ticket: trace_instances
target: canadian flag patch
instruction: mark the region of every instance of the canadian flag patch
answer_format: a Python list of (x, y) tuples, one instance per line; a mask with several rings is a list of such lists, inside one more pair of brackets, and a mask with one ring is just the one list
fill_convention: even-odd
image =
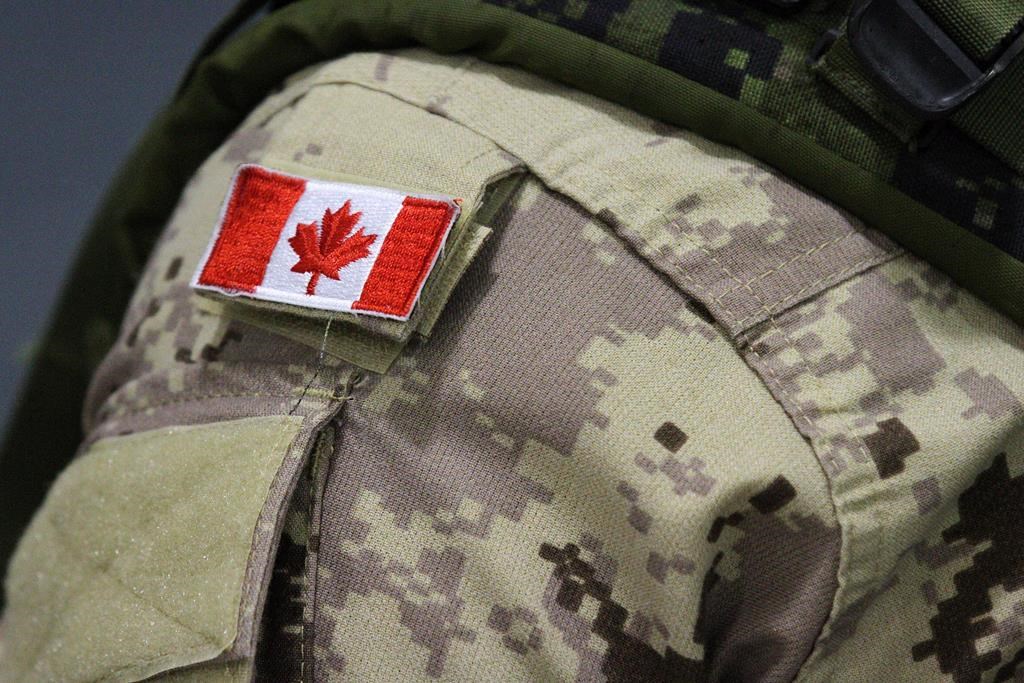
[(449, 196), (408, 194), (393, 189), (306, 178), (248, 163), (237, 169), (213, 236), (191, 282), (196, 289), (322, 310), (352, 312), (407, 321), (460, 210), (457, 200)]

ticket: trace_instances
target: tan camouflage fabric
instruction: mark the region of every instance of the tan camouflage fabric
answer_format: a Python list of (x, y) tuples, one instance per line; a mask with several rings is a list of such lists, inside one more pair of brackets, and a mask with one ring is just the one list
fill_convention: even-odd
[[(855, 219), (745, 155), (514, 69), (421, 51), (354, 55), (299, 73), (266, 101), (195, 175), (151, 260), (114, 349), (95, 379), (87, 408), (85, 456), (108, 441), (182, 425), (204, 425), (215, 434), (245, 419), (299, 416), (302, 421), (270, 486), (252, 541), (234, 641), (216, 655), (177, 660), (167, 680), (366, 681), (1020, 681), (1024, 653), (1024, 331)], [(466, 245), (445, 250), (456, 262), (417, 322), (400, 328), (358, 318), (305, 320), (208, 304), (187, 289), (235, 167), (244, 161), (364, 178), (372, 183), (471, 196)], [(48, 680), (31, 666), (14, 680)], [(66, 680), (96, 680), (85, 666)], [(7, 613), (7, 633), (25, 626)], [(240, 465), (238, 478), (263, 476)]]

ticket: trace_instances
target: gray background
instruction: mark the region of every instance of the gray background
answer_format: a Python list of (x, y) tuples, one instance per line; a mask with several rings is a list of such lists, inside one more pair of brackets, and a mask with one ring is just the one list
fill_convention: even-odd
[(196, 48), (237, 0), (122, 0), (0, 1), (0, 222), (0, 392), (0, 431), (7, 422), (33, 341), (41, 334), (83, 231), (109, 179), (152, 117), (170, 97)]

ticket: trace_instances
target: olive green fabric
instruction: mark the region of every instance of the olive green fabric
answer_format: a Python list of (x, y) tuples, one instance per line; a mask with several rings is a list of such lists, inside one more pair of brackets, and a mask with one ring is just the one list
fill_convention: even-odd
[[(970, 137), (1019, 173), (1024, 173), (1024, 129), (1015, 123), (1021, 119), (1020, 103), (1024, 101), (1024, 59), (1016, 59), (1008, 69), (952, 116), (952, 121)], [(978, 0), (921, 0), (920, 5), (948, 36), (975, 61), (981, 71), (986, 71), (1019, 32), (1024, 22), (1024, 5), (1017, 0)], [(841, 35), (812, 68), (866, 113), (908, 145), (929, 144), (921, 138), (929, 135), (928, 122), (910, 114), (867, 73), (851, 48), (847, 35)]]
[[(921, 7), (982, 72), (987, 71), (1010, 45), (1024, 26), (1024, 5), (1017, 0), (918, 0)], [(1019, 173), (1024, 173), (1024, 131), (1017, 123), (1022, 117), (1020, 106), (1024, 99), (1024, 59), (1016, 59), (1005, 71), (952, 116), (951, 120), (972, 139)], [(819, 69), (832, 84), (882, 125), (904, 140), (911, 140), (926, 122), (910, 116), (886, 93), (878, 89), (849, 48), (846, 36), (841, 36), (828, 52)]]
[(303, 419), (285, 416), (252, 418), (200, 426), (167, 428), (97, 441), (61, 475), (19, 546), (5, 587), (10, 601), (5, 617), (8, 651), (0, 664), (0, 679), (10, 682), (136, 680), (173, 668), (209, 660), (229, 650), (236, 639), (244, 579), (257, 523), (277, 472)]
[(814, 66), (815, 70), (877, 121), (906, 143), (910, 143), (919, 132), (923, 123), (908, 113), (886, 93), (879, 91), (864, 69), (852, 49), (847, 36), (842, 34)]
[[(1018, 0), (923, 0), (922, 5), (958, 45), (974, 58), (983, 70), (988, 68), (1024, 29), (1024, 5)], [(1020, 103), (1024, 101), (1024, 59), (1018, 57), (1004, 73), (954, 117), (954, 121), (993, 153), (1024, 174), (1024, 126), (1020, 125), (1021, 118)]]
[(1016, 104), (1024, 101), (1024, 59), (1017, 58), (991, 86), (984, 89), (971, 101), (954, 115), (955, 122), (970, 133), (977, 141), (1020, 172), (1024, 172), (1024, 127), (1020, 126), (1021, 114), (1015, 108)]
[(989, 62), (996, 56), (996, 52), (1024, 19), (1024, 7), (1019, 0), (919, 0), (921, 7), (941, 26), (957, 45), (978, 62)]
[[(539, 14), (535, 6), (509, 2), (509, 8), (478, 0), (302, 1), (281, 8), (222, 46), (196, 67), (171, 106), (159, 116), (115, 181), (82, 250), (38, 355), (2, 450), (0, 494), (12, 510), (0, 527), (0, 558), (5, 557), (54, 472), (68, 459), (82, 435), (76, 425), (88, 377), (111, 341), (135, 279), (188, 177), (266, 94), (302, 67), (350, 51), (421, 44), (442, 52), (471, 51), (486, 59), (518, 65), (741, 148), (826, 195), (945, 270), (1017, 320), (1024, 320), (1024, 264), (990, 240), (1020, 226), (1022, 180), (952, 128), (926, 155), (911, 155), (885, 127), (874, 123), (844, 97), (811, 78), (801, 65), (822, 30), (839, 22), (849, 3), (835, 3), (795, 23), (745, 7), (739, 22), (717, 6), (645, 0), (587, 23), (573, 3), (558, 3), (560, 10)], [(732, 51), (712, 65), (714, 78), (703, 78), (701, 57), (661, 48), (692, 49), (701, 35), (733, 40), (723, 26), (736, 27), (776, 57), (765, 62)], [(700, 34), (674, 35), (680, 16), (711, 22)], [(1018, 102), (1006, 101), (996, 109), (1019, 111)]]

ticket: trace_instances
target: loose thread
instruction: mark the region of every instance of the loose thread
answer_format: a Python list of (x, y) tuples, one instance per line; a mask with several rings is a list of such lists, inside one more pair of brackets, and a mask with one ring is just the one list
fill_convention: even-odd
[(333, 316), (328, 318), (318, 354), (314, 372), (303, 389), (299, 398), (288, 414), (292, 415), (296, 412), (311, 386), (318, 376), (322, 368), (326, 353), (326, 346), (331, 325), (333, 321)]

